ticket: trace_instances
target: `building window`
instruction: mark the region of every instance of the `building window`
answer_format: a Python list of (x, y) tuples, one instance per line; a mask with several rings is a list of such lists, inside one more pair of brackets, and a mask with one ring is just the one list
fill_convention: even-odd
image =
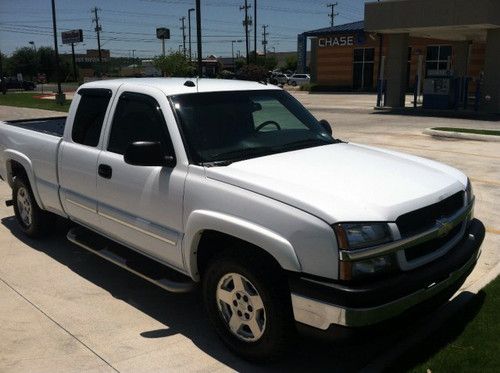
[(433, 46), (427, 46), (426, 69), (427, 75), (432, 74), (437, 74), (445, 72), (451, 68), (452, 47), (448, 45), (437, 45)]
[(373, 88), (374, 59), (375, 53), (375, 48), (354, 48), (353, 65), (353, 88), (356, 90), (369, 90)]

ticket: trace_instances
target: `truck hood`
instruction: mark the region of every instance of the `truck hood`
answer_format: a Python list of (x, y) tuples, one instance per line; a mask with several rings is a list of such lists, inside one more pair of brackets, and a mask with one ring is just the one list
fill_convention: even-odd
[(370, 221), (395, 221), (400, 215), (438, 202), (465, 188), (467, 183), (467, 177), (458, 170), (430, 160), (386, 150), (355, 144), (342, 143), (271, 155), (237, 162), (225, 167), (214, 167), (205, 169), (208, 178), (248, 190), (290, 205), (314, 215), (330, 224), (341, 222)]

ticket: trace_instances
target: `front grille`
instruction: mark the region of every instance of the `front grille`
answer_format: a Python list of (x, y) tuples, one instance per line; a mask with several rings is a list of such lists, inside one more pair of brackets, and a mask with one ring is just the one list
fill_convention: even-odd
[(463, 227), (463, 223), (459, 224), (454, 228), (446, 235), (442, 237), (431, 240), (415, 246), (409, 248), (405, 250), (405, 254), (407, 261), (412, 261), (430, 254), (437, 250), (441, 248), (458, 235)]
[(402, 238), (407, 238), (430, 229), (434, 227), (438, 219), (449, 217), (453, 215), (464, 207), (464, 192), (461, 191), (437, 203), (400, 216), (396, 221), (398, 227)]

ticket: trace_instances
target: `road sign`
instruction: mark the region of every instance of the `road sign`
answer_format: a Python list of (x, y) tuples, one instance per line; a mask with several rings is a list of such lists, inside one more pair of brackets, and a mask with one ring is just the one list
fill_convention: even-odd
[(167, 28), (157, 28), (156, 30), (156, 34), (158, 39), (170, 39), (170, 30)]
[(64, 32), (61, 33), (62, 39), (62, 43), (65, 44), (71, 44), (83, 42), (83, 33), (81, 29), (75, 29), (77, 30), (72, 30)]

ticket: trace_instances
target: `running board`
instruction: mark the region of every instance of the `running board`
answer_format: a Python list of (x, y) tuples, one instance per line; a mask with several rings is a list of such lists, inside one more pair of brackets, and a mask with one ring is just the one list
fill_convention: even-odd
[(196, 287), (196, 283), (186, 276), (141, 254), (102, 236), (86, 228), (80, 226), (70, 229), (67, 235), (67, 239), (71, 242), (130, 272), (170, 292), (177, 293), (186, 293), (192, 291)]

